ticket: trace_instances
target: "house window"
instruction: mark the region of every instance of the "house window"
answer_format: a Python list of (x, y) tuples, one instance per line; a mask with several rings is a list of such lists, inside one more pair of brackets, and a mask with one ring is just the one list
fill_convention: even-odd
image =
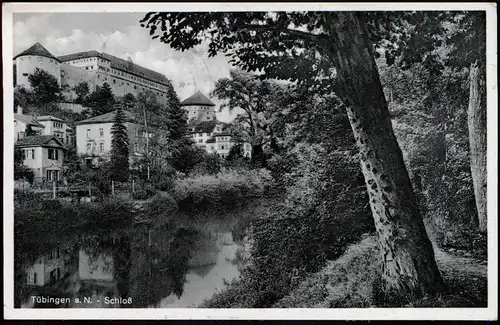
[(48, 258), (51, 259), (59, 258), (60, 256), (60, 251), (59, 247), (52, 249), (49, 253), (49, 254)]
[(104, 151), (104, 141), (101, 141), (99, 145), (99, 151), (102, 152)]
[(91, 129), (87, 129), (86, 136), (89, 137), (91, 136)]
[(59, 171), (57, 170), (47, 170), (47, 172), (46, 176), (48, 181), (55, 181), (59, 180)]
[(90, 140), (89, 143), (88, 141), (86, 145), (87, 151), (90, 151), (92, 147), (92, 143)]
[(224, 145), (220, 145), (220, 149), (223, 150), (225, 149), (225, 146)]
[(104, 132), (103, 128), (100, 128), (99, 131), (100, 136), (103, 137), (104, 136)]
[(54, 149), (50, 148), (48, 150), (48, 159), (53, 160), (58, 160), (58, 149)]
[(23, 158), (26, 159), (35, 159), (35, 149), (26, 149), (28, 150), (23, 150)]
[(140, 130), (136, 129), (134, 131), (135, 136), (138, 137), (139, 135), (139, 131)]
[(203, 139), (199, 139), (198, 142), (199, 143), (203, 143)]

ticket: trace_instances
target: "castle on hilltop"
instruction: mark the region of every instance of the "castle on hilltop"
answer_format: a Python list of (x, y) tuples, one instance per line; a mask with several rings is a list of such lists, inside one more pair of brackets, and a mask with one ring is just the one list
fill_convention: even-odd
[(143, 90), (150, 90), (157, 95), (158, 100), (162, 102), (166, 100), (168, 89), (171, 85), (170, 81), (162, 74), (133, 63), (131, 59), (125, 60), (112, 55), (94, 50), (64, 55), (57, 57), (51, 53), (38, 42), (32, 46), (14, 57), (14, 86), (18, 85), (30, 88), (28, 76), (38, 68), (46, 71), (54, 76), (63, 90), (63, 95), (67, 101), (71, 102), (77, 97), (72, 89), (81, 82), (86, 82), (92, 92), (97, 86), (101, 86), (107, 82), (116, 96), (123, 96), (128, 93), (136, 95)]

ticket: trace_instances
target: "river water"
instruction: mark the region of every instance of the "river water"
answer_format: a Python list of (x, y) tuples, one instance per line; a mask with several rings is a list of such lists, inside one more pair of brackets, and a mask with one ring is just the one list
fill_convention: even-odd
[(21, 308), (180, 308), (195, 307), (221, 290), (225, 289), (226, 284), (239, 276), (239, 256), (243, 255), (244, 247), (241, 226), (234, 220), (224, 220), (207, 223), (173, 222), (155, 228), (144, 225), (136, 225), (131, 228), (85, 235), (71, 242), (65, 243), (41, 256), (35, 263), (24, 266), (26, 282)]

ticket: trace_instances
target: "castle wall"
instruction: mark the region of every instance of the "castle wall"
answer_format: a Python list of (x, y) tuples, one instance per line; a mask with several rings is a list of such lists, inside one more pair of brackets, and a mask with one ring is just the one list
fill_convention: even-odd
[(63, 63), (61, 66), (61, 87), (63, 88), (63, 92), (64, 96), (67, 101), (72, 101), (77, 98), (76, 94), (72, 89), (76, 86), (81, 82), (87, 82), (91, 93), (95, 89), (96, 83), (96, 71), (88, 71), (78, 67), (73, 66)]
[(216, 120), (216, 116), (214, 107), (210, 106), (199, 106), (191, 105), (182, 107), (186, 110), (187, 114), (187, 119), (189, 120), (206, 121), (211, 121)]
[(26, 55), (18, 57), (15, 61), (16, 67), (16, 81), (17, 85), (21, 85), (27, 88), (31, 88), (28, 79), (29, 74), (35, 73), (36, 68), (39, 68), (53, 75), (57, 80), (59, 84), (61, 84), (60, 67), (61, 64), (56, 60), (41, 56)]
[(115, 69), (110, 69), (110, 72), (99, 69), (96, 74), (96, 84), (100, 86), (105, 83), (109, 84), (115, 96), (123, 96), (130, 93), (137, 97), (139, 93), (145, 90), (150, 90), (155, 94), (159, 102), (162, 103), (166, 101), (166, 86), (158, 84), (153, 85), (153, 83), (147, 84), (143, 78), (144, 82), (132, 79), (132, 78), (139, 79), (132, 75)]

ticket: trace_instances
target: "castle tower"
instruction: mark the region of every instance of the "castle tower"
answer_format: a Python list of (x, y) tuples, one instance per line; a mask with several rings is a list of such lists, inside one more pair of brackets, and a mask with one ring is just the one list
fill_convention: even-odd
[(190, 121), (202, 122), (205, 121), (216, 121), (216, 116), (214, 107), (216, 106), (211, 100), (199, 91), (181, 102), (181, 106), (186, 110), (187, 114), (187, 120)]
[(29, 75), (35, 72), (36, 68), (43, 70), (53, 75), (61, 86), (61, 82), (60, 61), (38, 42), (32, 46), (14, 57), (14, 63), (16, 66), (15, 75), (16, 84), (30, 89), (30, 84), (28, 80)]

